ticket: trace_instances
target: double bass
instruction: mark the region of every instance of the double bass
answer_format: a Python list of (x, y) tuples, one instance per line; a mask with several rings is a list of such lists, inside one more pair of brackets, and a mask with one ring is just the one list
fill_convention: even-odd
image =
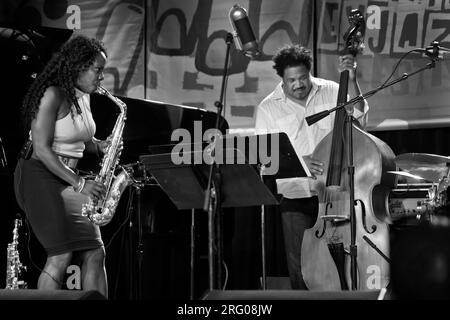
[[(389, 262), (367, 242), (366, 238), (385, 255), (389, 255), (389, 227), (390, 219), (387, 205), (389, 192), (395, 185), (395, 176), (386, 173), (390, 170), (395, 170), (394, 153), (388, 145), (376, 137), (362, 130), (357, 121), (347, 114), (346, 108), (337, 108), (333, 130), (317, 145), (311, 157), (324, 163), (324, 171), (312, 184), (312, 189), (318, 194), (319, 206), (316, 222), (312, 228), (305, 230), (302, 245), (301, 262), (303, 278), (309, 290), (374, 290), (384, 288), (389, 282)], [(361, 51), (365, 28), (364, 19), (358, 9), (353, 9), (349, 17), (350, 26), (344, 36), (346, 53), (350, 53), (355, 56)], [(341, 71), (337, 104), (341, 105), (347, 101), (349, 70)], [(353, 144), (352, 158), (349, 150), (349, 141)], [(353, 171), (353, 175), (349, 175), (349, 169)]]

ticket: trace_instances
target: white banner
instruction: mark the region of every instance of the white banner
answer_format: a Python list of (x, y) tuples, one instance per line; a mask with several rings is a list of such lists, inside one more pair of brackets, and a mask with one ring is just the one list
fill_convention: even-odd
[[(188, 105), (216, 111), (214, 104), (220, 97), (226, 50), (225, 36), (232, 30), (228, 17), (229, 10), (237, 1), (221, 0), (108, 1), (49, 1), (37, 0), (18, 5), (15, 1), (4, 1), (0, 18), (4, 21), (35, 24), (52, 27), (73, 29), (77, 32), (102, 39), (108, 49), (109, 57), (104, 86), (117, 94), (174, 104)], [(440, 41), (441, 46), (450, 47), (450, 1), (436, 0), (397, 1), (339, 0), (248, 0), (239, 2), (247, 11), (255, 34), (260, 43), (261, 56), (251, 61), (231, 46), (229, 77), (225, 97), (225, 116), (231, 128), (253, 128), (256, 106), (280, 81), (272, 67), (271, 57), (278, 48), (288, 43), (299, 43), (315, 50), (316, 76), (338, 81), (337, 59), (343, 44), (342, 37), (349, 25), (347, 20), (351, 8), (358, 8), (366, 17), (365, 49), (359, 57), (358, 75), (362, 91), (367, 92), (379, 87), (388, 77), (401, 57), (411, 49), (429, 46), (432, 41)], [(414, 74), (419, 69), (427, 65), (428, 60), (415, 52), (407, 56), (399, 65), (391, 80), (403, 76), (407, 79), (377, 93), (368, 99), (370, 107), (368, 130), (403, 129), (421, 127), (448, 126), (450, 122), (450, 97), (449, 60), (437, 61), (433, 68)]]

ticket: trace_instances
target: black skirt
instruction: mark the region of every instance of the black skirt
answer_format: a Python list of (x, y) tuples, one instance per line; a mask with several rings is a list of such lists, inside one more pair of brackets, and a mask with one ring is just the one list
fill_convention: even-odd
[(76, 251), (100, 248), (103, 244), (99, 227), (91, 222), (88, 218), (81, 215), (81, 208), (83, 203), (87, 203), (88, 197), (73, 190), (72, 186), (50, 172), (42, 162), (36, 159), (31, 158), (27, 160), (19, 159), (14, 174), (14, 184), (16, 197), (19, 205), (25, 213), (35, 235), (50, 256)]

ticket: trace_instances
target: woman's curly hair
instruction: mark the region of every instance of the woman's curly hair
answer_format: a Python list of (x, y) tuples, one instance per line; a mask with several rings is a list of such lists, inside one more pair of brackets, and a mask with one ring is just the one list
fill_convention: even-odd
[(102, 52), (106, 55), (106, 50), (101, 42), (95, 39), (86, 37), (82, 35), (77, 35), (68, 41), (55, 53), (39, 75), (38, 75), (29, 88), (24, 98), (22, 105), (22, 111), (25, 129), (28, 131), (32, 120), (36, 117), (41, 99), (46, 89), (51, 86), (56, 86), (62, 89), (68, 98), (75, 106), (77, 113), (80, 114), (81, 110), (75, 94), (75, 84), (80, 73), (88, 69), (95, 61), (98, 55)]
[(311, 51), (299, 45), (286, 45), (277, 52), (272, 59), (274, 63), (275, 63), (273, 67), (276, 71), (279, 76), (283, 78), (284, 70), (288, 67), (293, 67), (301, 65), (304, 65), (309, 72), (311, 69), (313, 58), (312, 60)]

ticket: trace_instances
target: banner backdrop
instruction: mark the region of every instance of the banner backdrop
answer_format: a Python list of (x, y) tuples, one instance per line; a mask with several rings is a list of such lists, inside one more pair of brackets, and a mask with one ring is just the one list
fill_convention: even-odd
[[(226, 52), (225, 35), (232, 30), (228, 17), (229, 10), (237, 1), (225, 0), (103, 1), (99, 0), (43, 1), (3, 1), (0, 5), (0, 21), (4, 24), (39, 25), (58, 28), (74, 29), (76, 33), (97, 37), (105, 43), (109, 56), (104, 85), (116, 94), (214, 110), (214, 102), (219, 100)], [(314, 70), (314, 75), (338, 81), (337, 58), (343, 44), (342, 36), (349, 27), (348, 16), (351, 8), (357, 8), (365, 15), (367, 23), (364, 52), (358, 58), (358, 75), (363, 93), (372, 90), (386, 81), (403, 55), (411, 49), (429, 46), (432, 40), (440, 41), (441, 46), (450, 47), (450, 0), (400, 0), (396, 1), (344, 0), (243, 0), (238, 3), (246, 8), (255, 34), (260, 43), (261, 56), (251, 61), (232, 46), (225, 104), (225, 116), (231, 128), (253, 128), (256, 106), (281, 81), (272, 68), (271, 57), (278, 48), (288, 43), (299, 43), (313, 49), (316, 64)], [(391, 79), (403, 76), (407, 79), (379, 92), (370, 98), (369, 130), (387, 130), (423, 127), (446, 126), (450, 125), (450, 97), (449, 60), (436, 61), (435, 67), (409, 77), (414, 71), (429, 63), (428, 59), (416, 53), (408, 55), (399, 65)]]

